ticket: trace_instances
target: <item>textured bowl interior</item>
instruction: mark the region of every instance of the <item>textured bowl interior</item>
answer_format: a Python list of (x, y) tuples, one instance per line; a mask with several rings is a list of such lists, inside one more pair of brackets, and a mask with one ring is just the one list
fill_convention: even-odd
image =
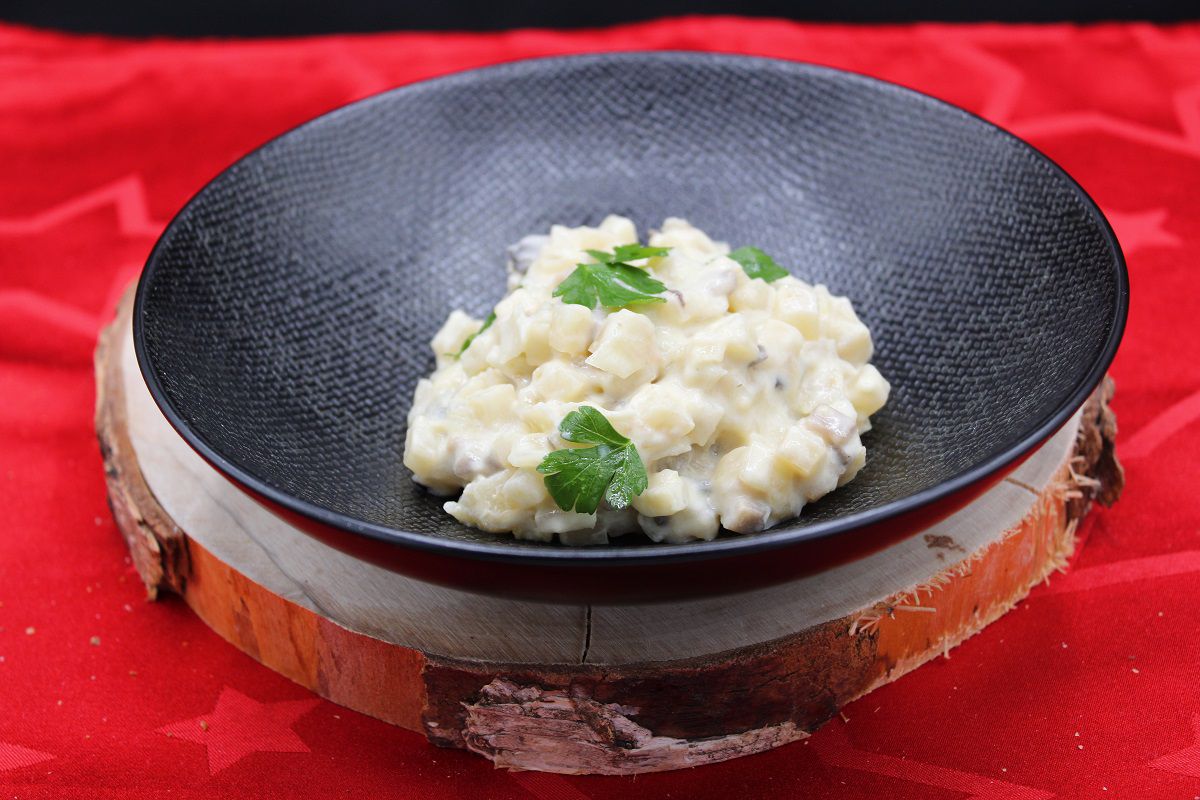
[[(523, 62), (408, 87), (327, 115), (261, 148), (216, 179), (177, 217), (156, 249), (143, 279), (138, 317), (141, 357), (177, 425), (224, 462), (275, 491), (365, 525), (528, 550), (549, 548), (461, 527), (400, 463), (414, 383), (434, 366), (428, 342), (453, 307), (483, 316), (503, 294), (505, 245), (554, 223), (595, 224), (610, 212), (632, 217), (642, 231), (670, 215), (685, 217), (720, 240), (763, 247), (798, 276), (849, 296), (876, 338), (876, 363), (893, 385), (892, 397), (867, 436), (868, 464), (856, 480), (766, 536), (785, 536), (926, 492), (1025, 443), (1102, 370), (1121, 308), (1120, 264), (1106, 225), (1081, 191), (1053, 165), (1021, 142), (963, 112), (893, 86), (827, 69), (748, 58), (646, 53)], [(630, 537), (614, 547), (656, 548)]]

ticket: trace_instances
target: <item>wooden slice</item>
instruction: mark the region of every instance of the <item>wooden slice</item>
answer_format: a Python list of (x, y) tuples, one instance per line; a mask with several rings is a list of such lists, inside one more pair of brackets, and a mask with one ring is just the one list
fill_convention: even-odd
[(1113, 386), (1107, 381), (1082, 411), (1008, 478), (967, 508), (925, 532), (866, 559), (784, 585), (715, 599), (642, 606), (545, 605), (470, 594), (395, 575), (320, 544), (259, 507), (199, 458), (165, 422), (143, 383), (132, 352), (129, 292), (96, 350), (97, 423), (112, 510), (151, 597), (166, 589), (177, 593), (220, 635), (264, 664), (337, 703), (424, 734), (437, 745), (469, 748), (504, 767), (572, 773), (627, 774), (687, 767), (746, 755), (805, 737), (850, 701), (949, 650), (1013, 607), (1037, 583), (1064, 566), (1074, 547), (1076, 526), (1093, 500), (1115, 501), (1124, 480), (1113, 450), (1116, 423), (1107, 405)]

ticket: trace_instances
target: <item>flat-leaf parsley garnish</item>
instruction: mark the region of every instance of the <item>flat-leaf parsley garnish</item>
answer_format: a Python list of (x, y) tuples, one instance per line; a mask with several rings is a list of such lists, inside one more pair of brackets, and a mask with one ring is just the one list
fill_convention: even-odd
[(549, 453), (536, 469), (545, 475), (544, 481), (548, 491), (561, 509), (587, 514), (595, 513), (603, 497), (613, 509), (623, 509), (647, 488), (648, 480), (645, 467), (632, 441), (618, 433), (598, 410), (589, 406), (581, 406), (564, 417), (559, 427), (560, 434), (566, 441), (595, 445), (591, 447), (562, 449)]
[(636, 242), (628, 244), (617, 246), (611, 255), (604, 251), (589, 250), (585, 251), (599, 262), (606, 263), (623, 263), (640, 259), (661, 257), (667, 255), (671, 248), (642, 245)]
[(460, 358), (478, 336), (488, 329), (496, 321), (496, 315), (494, 309), (484, 320), (482, 325), (479, 330), (467, 337), (464, 341), (457, 354), (455, 354), (455, 358)]
[(789, 275), (788, 271), (776, 263), (773, 258), (759, 248), (746, 246), (730, 252), (729, 257), (740, 264), (746, 275), (751, 279), (760, 278), (768, 283)]
[(666, 255), (671, 248), (646, 246), (634, 243), (616, 247), (613, 253), (594, 250), (585, 251), (597, 262), (579, 265), (554, 291), (553, 296), (562, 298), (565, 303), (595, 308), (597, 303), (606, 308), (619, 308), (638, 304), (666, 302), (661, 294), (666, 291), (666, 286), (649, 275), (646, 271), (624, 262)]

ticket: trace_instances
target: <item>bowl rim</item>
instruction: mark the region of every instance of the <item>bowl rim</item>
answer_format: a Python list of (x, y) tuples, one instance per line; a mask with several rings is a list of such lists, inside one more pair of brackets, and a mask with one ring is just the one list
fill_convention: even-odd
[[(1070, 174), (1035, 146), (975, 113), (916, 90), (885, 80), (848, 70), (801, 61), (724, 52), (684, 50), (629, 50), (621, 51), (526, 58), (456, 72), (409, 83), (338, 107), (289, 129), (254, 148), (213, 177), (175, 213), (155, 242), (138, 281), (133, 308), (133, 338), (137, 362), (151, 396), (172, 427), (198, 454), (243, 489), (288, 511), (323, 525), (391, 545), (454, 558), (519, 565), (552, 565), (560, 567), (644, 566), (705, 560), (774, 550), (857, 530), (939, 503), (1011, 467), (1055, 433), (1081, 407), (1105, 375), (1116, 353), (1126, 327), (1130, 293), (1127, 263), (1113, 229), (1095, 201)], [(1049, 167), (1076, 195), (1099, 228), (1112, 255), (1116, 290), (1114, 314), (1107, 339), (1094, 362), (1065, 398), (1013, 444), (996, 455), (926, 489), (879, 506), (796, 529), (771, 529), (751, 535), (677, 544), (605, 545), (601, 547), (574, 547), (553, 543), (514, 547), (508, 534), (497, 534), (498, 542), (480, 542), (446, 538), (368, 522), (291, 495), (232, 462), (189, 426), (170, 401), (153, 368), (145, 337), (144, 315), (147, 292), (171, 230), (199, 199), (231, 171), (300, 131), (383, 102), (398, 94), (416, 94), (501, 78), (519, 78), (523, 73), (565, 63), (582, 67), (606, 63), (643, 63), (648, 60), (672, 64), (748, 65), (791, 71), (795, 75), (831, 75), (934, 106), (986, 126), (1025, 150)]]

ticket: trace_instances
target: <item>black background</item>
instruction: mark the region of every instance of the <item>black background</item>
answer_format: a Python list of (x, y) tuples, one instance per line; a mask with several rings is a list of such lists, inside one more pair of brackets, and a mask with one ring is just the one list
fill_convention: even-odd
[(896, 22), (915, 20), (973, 21), (1095, 21), (1129, 19), (1172, 21), (1200, 17), (1200, 0), (1184, 2), (1121, 0), (859, 0), (802, 0), (794, 3), (783, 0), (606, 0), (587, 2), (580, 0), (489, 2), (462, 0), (411, 2), (379, 0), (329, 0), (322, 2), (271, 0), (11, 0), (0, 3), (0, 19), (42, 27), (129, 35), (252, 36), (399, 29), (455, 29), (484, 30), (523, 27), (585, 27), (685, 14), (737, 14), (819, 21)]

